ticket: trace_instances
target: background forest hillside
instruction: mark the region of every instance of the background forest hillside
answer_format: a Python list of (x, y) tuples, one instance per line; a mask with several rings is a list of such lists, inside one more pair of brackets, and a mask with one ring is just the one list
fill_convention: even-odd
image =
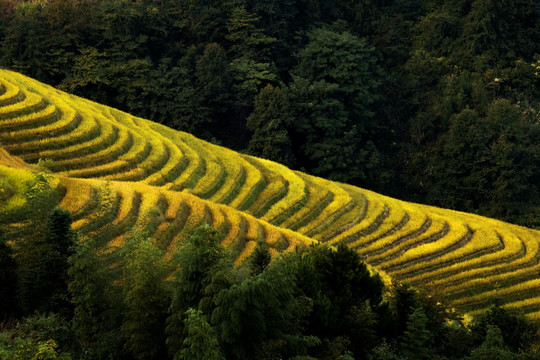
[(231, 148), (281, 162), (293, 168), (338, 181), (347, 182), (403, 199), (482, 214), (531, 227), (540, 227), (540, 134), (539, 111), (540, 31), (540, 3), (533, 0), (424, 0), (369, 1), (271, 0), (187, 1), (64, 0), (27, 2), (12, 0), (0, 0), (0, 67), (16, 70), (46, 83)]

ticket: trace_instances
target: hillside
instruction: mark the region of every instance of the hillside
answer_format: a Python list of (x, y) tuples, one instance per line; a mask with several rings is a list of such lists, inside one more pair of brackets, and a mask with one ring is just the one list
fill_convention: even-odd
[[(34, 163), (53, 172), (59, 205), (73, 213), (73, 228), (84, 234), (98, 235), (104, 256), (114, 256), (115, 249), (122, 246), (126, 234), (133, 228), (149, 230), (159, 247), (172, 251), (188, 230), (203, 220), (225, 233), (223, 244), (235, 249), (238, 264), (250, 255), (258, 241), (265, 241), (275, 253), (316, 241), (334, 245), (345, 243), (359, 252), (367, 262), (394, 278), (440, 294), (453, 306), (468, 313), (483, 310), (491, 297), (498, 295), (507, 306), (521, 309), (532, 318), (540, 320), (540, 282), (538, 278), (540, 232), (474, 215), (401, 201), (353, 186), (329, 181), (292, 170), (273, 162), (241, 154), (198, 139), (193, 136), (63, 92), (11, 71), (2, 70), (0, 74), (0, 160), (2, 177), (32, 176), (25, 168)], [(32, 230), (28, 219), (4, 218), (3, 225), (8, 228), (13, 242)]]

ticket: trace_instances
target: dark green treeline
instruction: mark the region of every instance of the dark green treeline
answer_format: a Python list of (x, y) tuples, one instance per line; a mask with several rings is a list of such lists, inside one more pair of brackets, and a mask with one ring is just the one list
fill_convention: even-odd
[(265, 0), (190, 1), (186, 0), (68, 0), (34, 1), (0, 0), (0, 64), (66, 90), (236, 149), (272, 159), (319, 176), (351, 183), (403, 199), (479, 213), (533, 227), (540, 227), (540, 132), (539, 128), (540, 2), (533, 0), (390, 0), (379, 1)]

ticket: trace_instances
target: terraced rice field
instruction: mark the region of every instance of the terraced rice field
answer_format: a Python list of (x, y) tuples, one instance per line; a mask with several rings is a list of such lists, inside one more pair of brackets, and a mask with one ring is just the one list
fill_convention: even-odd
[[(9, 173), (8, 167), (22, 169), (39, 163), (51, 170), (59, 181), (60, 205), (73, 213), (73, 227), (82, 234), (96, 237), (103, 255), (115, 260), (116, 250), (122, 247), (132, 231), (147, 231), (167, 256), (171, 255), (193, 227), (205, 221), (223, 233), (223, 244), (234, 251), (237, 266), (250, 257), (258, 242), (267, 242), (273, 255), (318, 241), (334, 245), (344, 243), (358, 251), (366, 261), (395, 279), (434, 291), (458, 309), (473, 313), (487, 307), (491, 298), (497, 297), (509, 307), (521, 309), (532, 318), (540, 320), (540, 232), (474, 215), (400, 201), (363, 189), (310, 176), (269, 161), (237, 153), (163, 126), (62, 92), (16, 73), (2, 70), (0, 74), (0, 164), (0, 173)], [(6, 225), (14, 239), (25, 234), (21, 229), (29, 225), (22, 220)]]

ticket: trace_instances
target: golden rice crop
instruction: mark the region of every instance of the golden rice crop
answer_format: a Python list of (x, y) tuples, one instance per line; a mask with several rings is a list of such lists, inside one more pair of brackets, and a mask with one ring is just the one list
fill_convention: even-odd
[(77, 231), (89, 226), (94, 227), (94, 223), (99, 223), (98, 219), (106, 217), (110, 214), (116, 213), (118, 205), (118, 194), (110, 185), (102, 182), (91, 181), (90, 184), (98, 189), (98, 195), (99, 199), (98, 206), (93, 212), (82, 218), (73, 222), (71, 227)]
[[(457, 223), (459, 224), (449, 224), (450, 228), (448, 234), (445, 236), (432, 242), (425, 243), (407, 250), (397, 258), (383, 263), (385, 268), (390, 267), (397, 264), (414, 261), (427, 255), (431, 255), (440, 253), (441, 255), (436, 258), (437, 263), (445, 257), (449, 256), (445, 250), (458, 242), (468, 235), (470, 230), (467, 226)], [(483, 244), (479, 241), (468, 241), (466, 245), (458, 249), (462, 249), (466, 247), (475, 249)], [(425, 266), (424, 262), (412, 264), (405, 269), (408, 271)], [(498, 240), (497, 242), (492, 245), (498, 245)], [(475, 246), (470, 246), (471, 243)]]
[[(274, 257), (280, 251), (310, 244), (313, 240), (305, 235), (334, 245), (344, 241), (374, 264), (379, 264), (400, 278), (438, 288), (467, 308), (480, 307), (480, 301), (493, 294), (497, 283), (505, 286), (496, 290), (516, 307), (529, 306), (521, 299), (511, 302), (520, 284), (540, 270), (538, 232), (469, 214), (403, 202), (348, 185), (328, 181), (290, 170), (276, 163), (243, 155), (197, 139), (192, 136), (62, 92), (16, 73), (1, 71), (0, 76), (0, 116), (5, 118), (0, 127), (0, 136), (10, 154), (0, 149), (0, 163), (21, 167), (26, 165), (10, 155), (19, 154), (29, 161), (51, 157), (50, 168), (65, 176), (96, 177), (115, 180), (140, 180), (132, 183), (112, 181), (61, 179), (67, 191), (60, 204), (78, 214), (73, 226), (84, 231), (106, 233), (120, 246), (124, 241), (117, 233), (126, 219), (133, 217), (139, 208), (137, 226), (153, 231), (170, 255), (177, 243), (186, 240), (189, 229), (205, 220), (226, 232), (223, 245), (235, 245), (239, 253), (237, 264), (248, 258), (259, 240), (266, 241)], [(477, 298), (466, 301), (470, 291), (478, 291)], [(135, 194), (141, 194), (141, 203), (133, 201)], [(261, 218), (257, 219), (237, 209), (244, 210)], [(229, 203), (231, 207), (215, 204), (215, 202)], [(213, 200), (205, 201), (191, 193)], [(100, 199), (96, 199), (96, 188)]]
[(246, 174), (245, 170), (239, 162), (235, 161), (227, 156), (223, 156), (220, 160), (222, 163), (224, 168), (227, 169), (227, 176), (224, 180), (222, 185), (216, 193), (210, 197), (211, 200), (220, 203), (228, 204), (232, 201), (230, 200), (235, 198), (237, 194), (243, 186), (245, 182)]
[(53, 137), (57, 135), (72, 131), (73, 129), (77, 127), (81, 120), (81, 118), (77, 116), (77, 112), (70, 108), (63, 108), (62, 116), (55, 122), (43, 126), (6, 132), (0, 135), (4, 141), (9, 142), (17, 141), (17, 142), (29, 140), (38, 137)]
[(1, 148), (0, 149), (0, 165), (17, 168), (28, 168), (28, 164), (27, 164), (21, 159), (8, 153), (5, 149)]
[(244, 237), (246, 229), (246, 221), (242, 215), (241, 217), (241, 213), (227, 206), (221, 207), (228, 221), (231, 225), (229, 231), (225, 236), (225, 237), (222, 241), (222, 245), (226, 247), (230, 245), (237, 239)]
[(364, 195), (366, 198), (368, 203), (368, 207), (366, 215), (364, 219), (360, 222), (327, 242), (330, 246), (338, 243), (349, 237), (354, 236), (359, 232), (365, 229), (373, 223), (385, 210), (386, 205), (383, 203), (378, 195), (374, 193), (365, 191)]
[(286, 195), (288, 184), (280, 174), (271, 171), (259, 163), (259, 159), (251, 157), (245, 157), (258, 168), (264, 178), (266, 185), (262, 190), (253, 203), (247, 208), (247, 212), (256, 216), (259, 217), (265, 213), (273, 204)]
[[(235, 208), (240, 208), (244, 202), (246, 202), (247, 198), (252, 195), (252, 190), (265, 180), (261, 172), (257, 168), (234, 152), (230, 150), (226, 149), (222, 154), (226, 157), (233, 158), (233, 155), (236, 155), (236, 161), (241, 164), (242, 167), (245, 171), (245, 181), (239, 192), (235, 198), (231, 201), (230, 205)], [(225, 148), (219, 148), (220, 153)]]
[(241, 252), (235, 260), (234, 262), (234, 266), (238, 267), (239, 266), (248, 258), (252, 255), (254, 251), (257, 246), (257, 242), (252, 240), (249, 240), (245, 245)]
[(220, 229), (224, 224), (226, 221), (225, 216), (221, 210), (217, 205), (211, 203), (207, 203), (212, 219), (212, 223), (211, 226), (216, 229)]
[(499, 288), (476, 295), (461, 298), (453, 301), (453, 305), (456, 306), (469, 302), (481, 301), (490, 297), (496, 296), (500, 297), (502, 296), (506, 296), (510, 297), (517, 294), (524, 293), (529, 293), (536, 294), (540, 293), (540, 278), (536, 278), (531, 280), (526, 281), (507, 287)]
[(520, 282), (522, 278), (529, 278), (540, 271), (540, 267), (539, 263), (534, 265), (523, 268), (517, 268), (513, 271), (485, 277), (480, 277), (467, 280), (454, 285), (445, 286), (444, 291), (449, 294), (460, 293), (467, 293), (461, 299), (469, 297), (469, 290), (473, 289), (481, 295), (488, 291), (497, 287), (497, 284), (506, 284)]
[(401, 223), (404, 218), (408, 216), (404, 208), (400, 206), (400, 204), (395, 203), (393, 204), (387, 204), (388, 208), (388, 215), (377, 229), (371, 233), (365, 236), (362, 236), (356, 240), (353, 240), (348, 246), (355, 248), (360, 247), (364, 244), (369, 243), (378, 239), (386, 237), (385, 235), (395, 229), (397, 225)]
[(309, 214), (312, 210), (328, 196), (329, 191), (325, 189), (320, 189), (315, 187), (311, 182), (307, 181), (305, 182), (308, 195), (306, 203), (301, 209), (294, 214), (288, 218), (282, 223), (279, 225), (282, 227), (289, 228), (295, 224), (299, 221), (305, 216)]
[(483, 237), (481, 231), (474, 233), (471, 241), (455, 250), (442, 254), (435, 259), (421, 264), (414, 264), (410, 266), (405, 270), (399, 270), (395, 273), (400, 273), (404, 271), (409, 272), (429, 266), (435, 266), (439, 264), (443, 264), (446, 265), (456, 261), (461, 261), (461, 259), (466, 259), (484, 251), (497, 251), (500, 259), (504, 261), (500, 252), (501, 245), (497, 237)]
[[(71, 168), (74, 170), (68, 170), (59, 173), (61, 174), (74, 177), (83, 177), (96, 176), (108, 169), (112, 169), (120, 165), (125, 167), (126, 161), (118, 159), (119, 157), (132, 149), (134, 145), (134, 140), (131, 133), (126, 129), (120, 128), (118, 134), (118, 140), (112, 146), (100, 150), (83, 157), (63, 160), (58, 160), (55, 164), (69, 169)], [(139, 146), (143, 142), (139, 140)], [(107, 173), (114, 173), (113, 170)], [(79, 168), (83, 168), (80, 170), (76, 170)]]
[[(524, 243), (516, 236), (506, 236), (502, 238), (505, 246), (502, 250), (458, 262), (454, 262), (442, 268), (419, 275), (407, 278), (409, 282), (420, 281), (423, 279), (436, 277), (435, 279), (430, 281), (430, 286), (439, 286), (451, 282), (453, 283), (458, 282), (466, 278), (470, 278), (476, 276), (489, 276), (485, 274), (501, 273), (512, 270), (518, 266), (530, 263), (536, 255), (538, 250), (538, 242), (533, 241)], [(523, 250), (523, 244), (525, 248), (524, 254), (514, 261), (508, 263), (506, 259), (519, 255)], [(445, 274), (444, 278), (437, 278), (438, 274)], [(493, 233), (488, 235), (493, 237), (497, 235)], [(489, 231), (487, 230), (478, 230), (481, 231)], [(445, 275), (451, 273), (453, 275)]]
[(62, 178), (61, 181), (62, 184), (66, 190), (66, 192), (59, 205), (62, 208), (69, 210), (73, 214), (79, 211), (83, 208), (84, 205), (90, 201), (92, 192), (92, 188), (89, 183), (80, 181), (78, 179)]
[(109, 123), (98, 120), (92, 121), (87, 118), (83, 118), (83, 120), (79, 126), (81, 132), (84, 131), (89, 139), (85, 141), (78, 141), (72, 144), (68, 144), (60, 148), (63, 138), (71, 143), (73, 142), (74, 137), (70, 137), (70, 134), (60, 137), (44, 139), (34, 142), (28, 142), (24, 144), (24, 148), (31, 147), (37, 150), (30, 152), (25, 150), (25, 158), (41, 158), (45, 159), (50, 158), (56, 162), (68, 159), (74, 160), (80, 157), (86, 157), (92, 154), (108, 147), (118, 140), (118, 134), (116, 129)]
[(205, 159), (205, 174), (201, 178), (193, 190), (194, 193), (203, 198), (207, 198), (217, 191), (216, 187), (221, 188), (224, 181), (227, 176), (227, 173), (222, 165), (213, 159), (209, 161), (203, 156)]
[(13, 191), (13, 194), (6, 194), (7, 186), (3, 185), (0, 189), (0, 195), (2, 195), (2, 201), (0, 201), (0, 216), (12, 210), (20, 208), (26, 204), (26, 198), (24, 194), (25, 188), (24, 186), (25, 182), (30, 181), (36, 176), (28, 170), (9, 168), (3, 165), (0, 165), (0, 179), (3, 184), (9, 184)]
[(282, 229), (282, 233), (288, 244), (288, 247), (284, 250), (286, 251), (290, 251), (294, 250), (297, 246), (304, 247), (309, 246), (317, 242), (314, 240), (297, 233), (288, 229)]
[(352, 200), (339, 208), (333, 213), (329, 214), (328, 218), (320, 220), (320, 224), (306, 232), (306, 235), (319, 241), (326, 242), (330, 240), (359, 223), (364, 219), (367, 212), (368, 202), (363, 193), (351, 186), (347, 186), (343, 183), (338, 185), (348, 192)]
[(152, 185), (157, 183), (161, 183), (162, 179), (168, 176), (181, 162), (185, 161), (184, 155), (177, 145), (176, 145), (168, 138), (161, 135), (161, 134), (149, 127), (147, 131), (151, 131), (153, 135), (160, 138), (162, 142), (164, 147), (166, 147), (168, 154), (168, 158), (166, 163), (164, 164), (156, 171), (143, 180), (143, 182)]
[(152, 128), (162, 135), (167, 137), (173, 141), (179, 148), (188, 162), (186, 169), (182, 172), (178, 178), (165, 186), (166, 189), (177, 188), (181, 189), (186, 188), (193, 188), (196, 184), (202, 174), (203, 174), (205, 165), (203, 160), (197, 152), (187, 145), (185, 143), (179, 132), (177, 132), (158, 124), (152, 124)]
[(81, 118), (76, 115), (74, 119), (77, 123), (75, 129), (69, 133), (58, 136), (53, 136), (37, 138), (7, 146), (10, 150), (21, 154), (25, 160), (29, 161), (44, 158), (73, 159), (73, 153), (85, 155), (82, 150), (90, 142), (91, 146), (94, 139), (99, 136), (100, 132), (104, 129), (96, 122), (86, 118)]
[(115, 186), (115, 188), (118, 192), (121, 198), (118, 213), (116, 219), (111, 223), (116, 224), (121, 223), (128, 215), (132, 209), (133, 201), (133, 197), (137, 195), (132, 187), (126, 186), (118, 187), (120, 186)]
[(306, 195), (304, 181), (296, 174), (284, 166), (261, 158), (259, 161), (270, 170), (281, 174), (288, 183), (288, 190), (287, 195), (276, 203), (261, 217), (262, 219), (270, 222), (286, 211), (294, 207), (298, 203), (304, 199)]
[(389, 241), (389, 239), (382, 239), (377, 245), (378, 250), (376, 255), (370, 256), (368, 257), (368, 261), (372, 263), (379, 263), (396, 256), (410, 248), (415, 246), (415, 244), (420, 243), (426, 239), (429, 239), (435, 237), (439, 234), (444, 234), (445, 228), (448, 226), (444, 219), (436, 216), (432, 219), (430, 219), (429, 227), (425, 231), (418, 235), (409, 238), (408, 236), (403, 234), (397, 235), (397, 239), (391, 239), (396, 241)]
[(246, 227), (247, 227), (245, 235), (246, 239), (251, 241), (262, 241), (264, 236), (264, 231), (259, 221), (258, 221), (254, 218), (250, 217), (246, 217), (246, 223), (247, 221)]
[(12, 83), (3, 79), (1, 79), (1, 83), (0, 83), (4, 91), (0, 96), (0, 106), (5, 105), (3, 104), (8, 104), (20, 95), (22, 92), (20, 88)]
[(323, 209), (317, 218), (297, 230), (299, 233), (305, 234), (320, 225), (324, 220), (329, 218), (333, 214), (344, 207), (352, 201), (351, 195), (336, 183), (319, 178), (306, 175), (302, 176), (308, 179), (317, 186), (322, 189), (327, 189), (334, 194), (332, 201)]
[(25, 96), (23, 100), (9, 105), (4, 106), (0, 106), (0, 118), (4, 119), (16, 114), (26, 109), (35, 107), (43, 102), (43, 97), (40, 95), (33, 92), (25, 91), (21, 89), (24, 93)]
[[(369, 254), (375, 252), (380, 252), (387, 247), (392, 247), (392, 244), (411, 233), (419, 232), (428, 219), (425, 213), (418, 212), (416, 208), (411, 204), (403, 203), (402, 209), (403, 208), (408, 217), (408, 220), (403, 227), (393, 233), (375, 240), (372, 238), (368, 239), (362, 246), (356, 247), (356, 244), (353, 245), (360, 254)], [(416, 237), (423, 235), (418, 233)]]
[(15, 117), (8, 119), (2, 120), (0, 124), (0, 131), (6, 131), (6, 129), (21, 128), (28, 126), (32, 126), (37, 119), (42, 123), (45, 123), (45, 119), (52, 116), (57, 114), (57, 110), (56, 106), (52, 105), (46, 105), (44, 108), (37, 111), (28, 113), (21, 116)]
[[(536, 297), (532, 297), (525, 299), (517, 301), (513, 301), (508, 303), (504, 305), (505, 308), (512, 309), (520, 309), (528, 307), (533, 307), (536, 309), (540, 308), (540, 297), (538, 296), (534, 296)], [(539, 310), (535, 312), (535, 313), (540, 316), (540, 310)]]

